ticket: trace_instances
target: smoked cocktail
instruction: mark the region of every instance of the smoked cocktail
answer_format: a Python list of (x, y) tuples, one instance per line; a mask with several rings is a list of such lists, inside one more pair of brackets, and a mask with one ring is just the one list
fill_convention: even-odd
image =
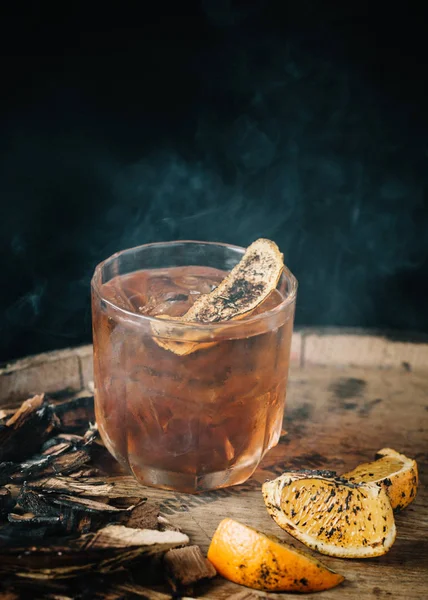
[[(239, 273), (232, 285), (222, 284), (230, 271), (242, 261), (246, 249), (221, 244), (198, 242), (173, 242), (147, 245), (117, 253), (96, 268), (92, 283), (95, 401), (97, 422), (104, 443), (113, 456), (143, 484), (192, 493), (242, 483), (252, 474), (266, 451), (278, 443), (282, 425), (297, 284), (295, 278), (282, 264), (277, 279), (271, 279), (272, 290), (260, 283), (260, 277), (269, 278), (269, 264), (257, 264), (258, 255), (248, 258), (256, 278), (249, 285)], [(260, 303), (259, 292), (264, 296)]]

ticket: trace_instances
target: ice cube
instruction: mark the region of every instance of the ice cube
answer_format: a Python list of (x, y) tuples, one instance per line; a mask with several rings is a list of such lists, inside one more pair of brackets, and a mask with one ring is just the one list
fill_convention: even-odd
[(180, 277), (175, 277), (173, 281), (178, 286), (186, 290), (195, 295), (195, 292), (199, 294), (209, 294), (219, 283), (207, 277), (193, 276), (182, 276)]

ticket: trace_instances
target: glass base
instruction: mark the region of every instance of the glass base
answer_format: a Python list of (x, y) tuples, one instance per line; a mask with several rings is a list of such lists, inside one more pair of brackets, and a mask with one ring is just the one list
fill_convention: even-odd
[(138, 482), (144, 485), (174, 491), (192, 494), (227, 487), (244, 483), (254, 472), (259, 464), (259, 460), (249, 463), (233, 467), (232, 469), (199, 475), (195, 475), (187, 473), (180, 473), (151, 468), (152, 467), (136, 467), (132, 466), (132, 471)]

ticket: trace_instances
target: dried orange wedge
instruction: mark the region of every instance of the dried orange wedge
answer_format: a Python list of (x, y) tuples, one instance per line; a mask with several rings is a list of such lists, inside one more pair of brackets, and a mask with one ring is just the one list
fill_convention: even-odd
[(384, 448), (377, 453), (373, 462), (361, 464), (353, 470), (342, 476), (355, 483), (365, 483), (372, 482), (380, 484), (384, 487), (390, 500), (393, 509), (398, 510), (402, 510), (412, 502), (416, 496), (418, 485), (418, 471), (416, 461), (405, 456), (389, 448)]
[(207, 556), (220, 575), (229, 580), (241, 585), (264, 591), (277, 591), (312, 592), (326, 590), (336, 586), (344, 580), (343, 576), (334, 572), (308, 554), (301, 552), (273, 537), (269, 537), (257, 530), (226, 517), (219, 525), (212, 539)]
[(393, 544), (396, 534), (393, 512), (388, 496), (382, 487), (374, 483), (353, 483), (328, 471), (301, 471), (285, 473), (276, 479), (265, 483), (262, 489), (267, 510), (279, 526), (308, 546), (324, 554), (338, 557), (363, 558), (378, 556), (386, 553)]
[(260, 238), (251, 244), (246, 250), (241, 260), (212, 292), (200, 296), (183, 316), (177, 317), (162, 316), (161, 320), (152, 324), (152, 329), (155, 335), (154, 340), (158, 345), (179, 355), (188, 355), (196, 350), (212, 346), (215, 342), (200, 343), (197, 339), (193, 341), (180, 340), (180, 331), (170, 322), (195, 323), (204, 324), (224, 322), (231, 320), (237, 320), (249, 315), (275, 290), (284, 268), (283, 257), (276, 244), (271, 240)]
[(247, 249), (241, 260), (218, 286), (210, 293), (199, 297), (182, 319), (187, 322), (214, 323), (242, 317), (249, 313), (262, 303), (276, 287), (284, 267), (283, 256), (278, 247), (273, 241), (261, 238), (252, 243)]

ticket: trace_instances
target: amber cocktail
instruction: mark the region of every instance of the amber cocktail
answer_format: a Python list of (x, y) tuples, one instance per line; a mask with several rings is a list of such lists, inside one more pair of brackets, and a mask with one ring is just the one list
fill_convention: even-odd
[[(118, 253), (98, 266), (92, 282), (95, 400), (97, 422), (103, 441), (113, 456), (143, 484), (192, 493), (242, 483), (252, 474), (266, 451), (277, 444), (282, 426), (297, 283), (292, 274), (285, 268), (277, 287), (256, 310), (241, 319), (215, 323), (184, 323), (174, 319), (167, 330), (162, 329), (171, 317), (183, 316), (201, 294), (209, 294), (242, 258), (244, 248), (205, 242), (172, 242), (146, 245)], [(174, 340), (192, 348), (188, 353), (175, 353), (167, 344)]]

